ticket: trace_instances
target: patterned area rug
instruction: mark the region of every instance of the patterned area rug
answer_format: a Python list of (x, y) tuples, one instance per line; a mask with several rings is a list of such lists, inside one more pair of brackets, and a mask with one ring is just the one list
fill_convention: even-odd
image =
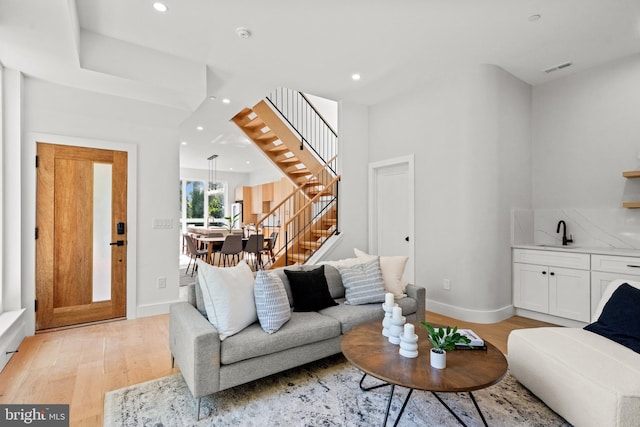
[[(366, 392), (360, 391), (359, 384), (362, 373), (347, 362), (342, 355), (338, 355), (202, 398), (201, 421), (195, 422), (195, 401), (180, 374), (175, 375), (110, 392), (105, 397), (105, 426), (257, 426), (261, 427), (282, 426), (365, 426), (382, 425), (390, 388), (384, 387)], [(571, 426), (508, 374), (501, 382), (489, 388), (473, 392), (489, 426)], [(414, 391), (398, 426), (459, 426), (458, 422), (430, 393)], [(445, 393), (440, 395), (468, 426), (481, 426), (482, 422), (467, 393)], [(396, 386), (388, 423), (392, 426), (401, 407), (408, 390)], [(379, 381), (368, 376), (364, 386), (372, 385)]]

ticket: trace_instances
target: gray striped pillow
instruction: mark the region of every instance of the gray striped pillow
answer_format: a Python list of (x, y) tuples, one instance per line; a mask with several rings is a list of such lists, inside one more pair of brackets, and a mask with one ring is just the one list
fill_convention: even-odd
[(283, 282), (276, 273), (261, 270), (257, 272), (254, 288), (254, 293), (257, 315), (261, 326), (265, 332), (271, 334), (277, 331), (291, 318), (291, 312), (288, 297)]
[(346, 304), (353, 305), (358, 305), (379, 302), (384, 302), (386, 292), (381, 270), (379, 256), (367, 262), (350, 266), (336, 266), (341, 275), (342, 281), (345, 288)]

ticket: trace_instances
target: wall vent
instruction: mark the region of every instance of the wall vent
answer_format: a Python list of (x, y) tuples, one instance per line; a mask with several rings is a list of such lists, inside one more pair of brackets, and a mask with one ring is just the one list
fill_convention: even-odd
[(570, 62), (566, 62), (561, 64), (545, 69), (544, 72), (548, 74), (554, 72), (571, 66), (573, 64)]

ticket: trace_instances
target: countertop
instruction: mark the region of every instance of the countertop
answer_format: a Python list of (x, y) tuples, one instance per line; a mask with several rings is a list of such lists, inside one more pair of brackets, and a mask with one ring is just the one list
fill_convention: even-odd
[(525, 244), (521, 245), (512, 245), (512, 248), (517, 249), (530, 249), (548, 251), (571, 252), (578, 253), (595, 254), (608, 255), (625, 256), (640, 257), (640, 249), (615, 248), (607, 247), (581, 247), (578, 245), (574, 246), (570, 245), (566, 246), (560, 246), (536, 244)]

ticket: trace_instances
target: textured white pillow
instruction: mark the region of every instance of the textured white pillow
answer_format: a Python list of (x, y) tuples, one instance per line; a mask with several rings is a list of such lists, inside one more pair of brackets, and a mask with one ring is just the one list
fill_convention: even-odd
[(362, 258), (348, 258), (339, 260), (327, 261), (322, 261), (317, 264), (322, 266), (323, 264), (332, 266), (336, 268), (341, 267), (351, 267), (369, 261)]
[(291, 317), (291, 311), (289, 302), (284, 285), (277, 273), (261, 270), (257, 272), (254, 288), (254, 292), (257, 315), (261, 326), (264, 331), (270, 334), (275, 332), (281, 328)]
[[(388, 292), (393, 293), (395, 298), (401, 298), (407, 296), (404, 293), (407, 283), (403, 276), (408, 259), (406, 256), (380, 256), (380, 266), (386, 289)], [(369, 259), (376, 256), (374, 255), (370, 255), (354, 247), (354, 252), (357, 258)]]
[(243, 259), (236, 266), (222, 268), (212, 266), (198, 259), (198, 276), (208, 318), (211, 324), (218, 330), (221, 341), (239, 332), (257, 320), (257, 316), (254, 295), (254, 277), (250, 268)]
[(346, 300), (346, 304), (355, 305), (366, 304), (385, 301), (385, 286), (380, 267), (379, 258), (375, 257), (369, 261), (351, 266), (340, 266), (336, 267), (340, 273), (345, 290)]

